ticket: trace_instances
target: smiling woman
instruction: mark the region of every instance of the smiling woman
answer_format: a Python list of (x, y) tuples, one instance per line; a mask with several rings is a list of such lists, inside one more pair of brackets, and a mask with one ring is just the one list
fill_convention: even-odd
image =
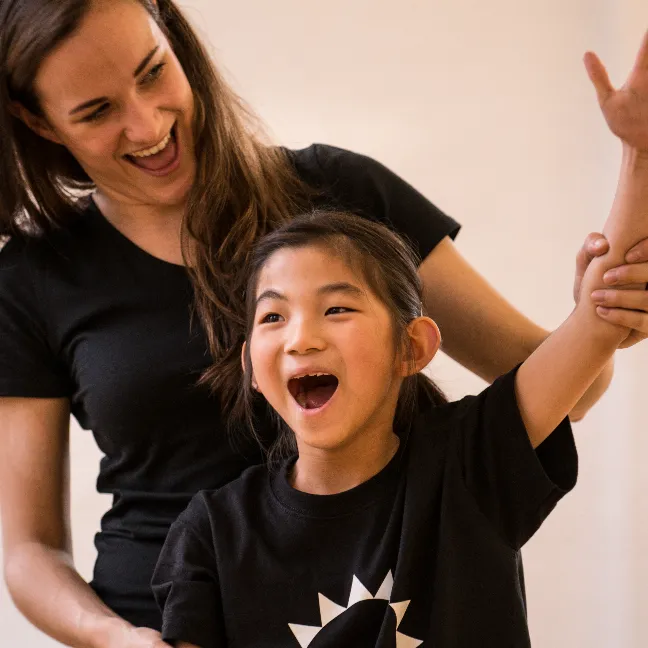
[[(241, 350), (245, 335), (247, 266), (254, 242), (310, 207), (348, 211), (391, 227), (411, 243), (422, 261), (419, 270), (425, 305), (443, 328), (446, 351), (489, 381), (524, 359), (548, 334), (509, 305), (461, 257), (451, 243), (460, 226), (397, 175), (371, 158), (321, 143), (296, 151), (269, 144), (246, 106), (228, 86), (173, 0), (0, 0), (0, 236), (10, 239), (0, 253), (0, 481), (5, 578), (16, 604), (32, 622), (63, 644), (96, 648), (150, 648), (160, 642), (161, 617), (150, 588), (150, 578), (169, 527), (198, 490), (221, 487), (263, 456), (256, 442), (231, 444), (225, 430), (241, 425), (232, 413), (241, 387)], [(84, 582), (73, 568), (68, 527), (67, 480), (69, 413), (92, 433), (103, 455), (96, 487), (114, 499), (96, 537), (97, 559), (91, 584)], [(646, 292), (620, 290), (609, 317), (635, 317), (633, 343), (648, 331)], [(604, 390), (610, 373), (604, 374), (578, 407), (580, 416)], [(646, 281), (646, 245), (639, 247), (636, 281)], [(331, 403), (344, 395), (343, 377), (335, 374), (339, 384)], [(582, 275), (591, 258), (585, 253), (579, 263)], [(295, 371), (317, 372), (318, 367), (294, 367)], [(357, 348), (369, 362), (369, 347)]]
[[(21, 103), (15, 104), (17, 114), (32, 131), (55, 144), (63, 146), (101, 190), (100, 206), (123, 202), (174, 205), (182, 204), (192, 184), (195, 173), (192, 130), (194, 107), (193, 94), (188, 80), (169, 42), (152, 16), (146, 14), (137, 2), (122, 2), (119, 12), (114, 10), (114, 3), (99, 2), (94, 10), (85, 15), (79, 27), (45, 58), (36, 75), (33, 86), (40, 110), (35, 113)], [(81, 56), (81, 51), (94, 54)]]

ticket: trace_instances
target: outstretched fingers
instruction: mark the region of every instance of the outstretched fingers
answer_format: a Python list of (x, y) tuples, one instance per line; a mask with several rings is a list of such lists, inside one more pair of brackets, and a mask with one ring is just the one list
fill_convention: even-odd
[(639, 50), (634, 66), (634, 71), (640, 72), (638, 71), (644, 72), (648, 71), (648, 30), (644, 34)]
[(615, 90), (611, 83), (606, 69), (596, 54), (592, 52), (587, 52), (584, 56), (584, 62), (587, 73), (595, 89), (598, 99), (600, 105), (603, 106), (612, 95), (614, 94)]

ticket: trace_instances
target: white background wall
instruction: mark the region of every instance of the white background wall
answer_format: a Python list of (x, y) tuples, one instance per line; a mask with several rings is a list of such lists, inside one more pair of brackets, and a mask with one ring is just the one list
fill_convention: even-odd
[[(181, 3), (212, 45), (217, 59), (227, 68), (236, 88), (261, 113), (278, 141), (297, 148), (319, 140), (370, 154), (394, 169), (465, 226), (456, 244), (464, 255), (521, 310), (547, 328), (556, 327), (570, 310), (574, 255), (588, 232), (601, 226), (613, 196), (620, 150), (603, 123), (580, 60), (588, 48), (600, 53), (616, 83), (625, 79), (644, 28), (648, 27), (648, 4), (643, 0), (412, 0), (239, 0), (232, 2), (185, 0)], [(648, 511), (643, 497), (648, 490), (648, 474), (643, 465), (648, 452), (643, 404), (648, 348), (648, 344), (618, 355), (615, 383), (604, 399), (576, 429), (581, 468), (579, 487), (559, 507), (525, 550), (530, 625), (535, 647), (639, 648), (648, 644)], [(99, 458), (89, 433), (72, 429), (73, 526), (77, 565), (84, 576), (89, 578), (94, 557), (92, 538), (108, 500), (93, 493)], [(5, 589), (0, 589), (0, 645), (39, 648), (55, 645), (25, 623), (12, 606)], [(434, 362), (433, 374), (453, 398), (479, 389), (482, 383), (447, 359)]]

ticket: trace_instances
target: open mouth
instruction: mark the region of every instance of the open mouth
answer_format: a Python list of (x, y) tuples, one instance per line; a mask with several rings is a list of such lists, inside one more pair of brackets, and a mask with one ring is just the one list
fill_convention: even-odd
[(338, 378), (333, 375), (324, 373), (316, 373), (295, 377), (289, 380), (288, 384), (288, 388), (291, 394), (296, 401), (303, 409), (310, 410), (320, 409), (331, 399), (338, 387)]
[(177, 143), (177, 122), (164, 139), (156, 145), (147, 150), (141, 151), (134, 154), (130, 154), (123, 156), (133, 165), (141, 169), (157, 175), (162, 175), (166, 173), (174, 166), (177, 161), (179, 149)]

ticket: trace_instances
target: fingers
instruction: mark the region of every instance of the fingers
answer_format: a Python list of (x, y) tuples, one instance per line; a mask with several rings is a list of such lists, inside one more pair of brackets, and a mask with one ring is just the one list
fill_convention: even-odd
[(591, 262), (595, 257), (606, 253), (609, 249), (609, 245), (606, 238), (602, 234), (593, 232), (589, 234), (585, 240), (576, 257), (576, 265), (575, 278), (573, 292), (575, 301), (578, 302), (581, 282), (587, 268)]
[(622, 309), (610, 309), (606, 307), (598, 306), (596, 309), (597, 314), (606, 321), (613, 324), (640, 332), (645, 335), (648, 334), (648, 313), (637, 311)]
[(648, 262), (648, 239), (644, 239), (630, 249), (626, 255), (625, 260), (629, 263)]
[(592, 52), (587, 52), (584, 56), (584, 63), (589, 77), (595, 89), (598, 99), (600, 105), (603, 106), (611, 95), (614, 93), (614, 88), (609, 79), (606, 69), (596, 54)]
[(644, 71), (648, 70), (648, 30), (644, 34), (637, 57), (634, 67), (634, 71)]
[(635, 284), (639, 287), (648, 281), (648, 263), (632, 263), (634, 264), (621, 266), (609, 270), (604, 274), (603, 279), (604, 283), (609, 286), (622, 286), (626, 287)]
[(610, 308), (614, 308), (646, 312), (648, 315), (648, 292), (644, 290), (603, 290), (595, 290), (591, 296), (592, 300), (596, 305)]

